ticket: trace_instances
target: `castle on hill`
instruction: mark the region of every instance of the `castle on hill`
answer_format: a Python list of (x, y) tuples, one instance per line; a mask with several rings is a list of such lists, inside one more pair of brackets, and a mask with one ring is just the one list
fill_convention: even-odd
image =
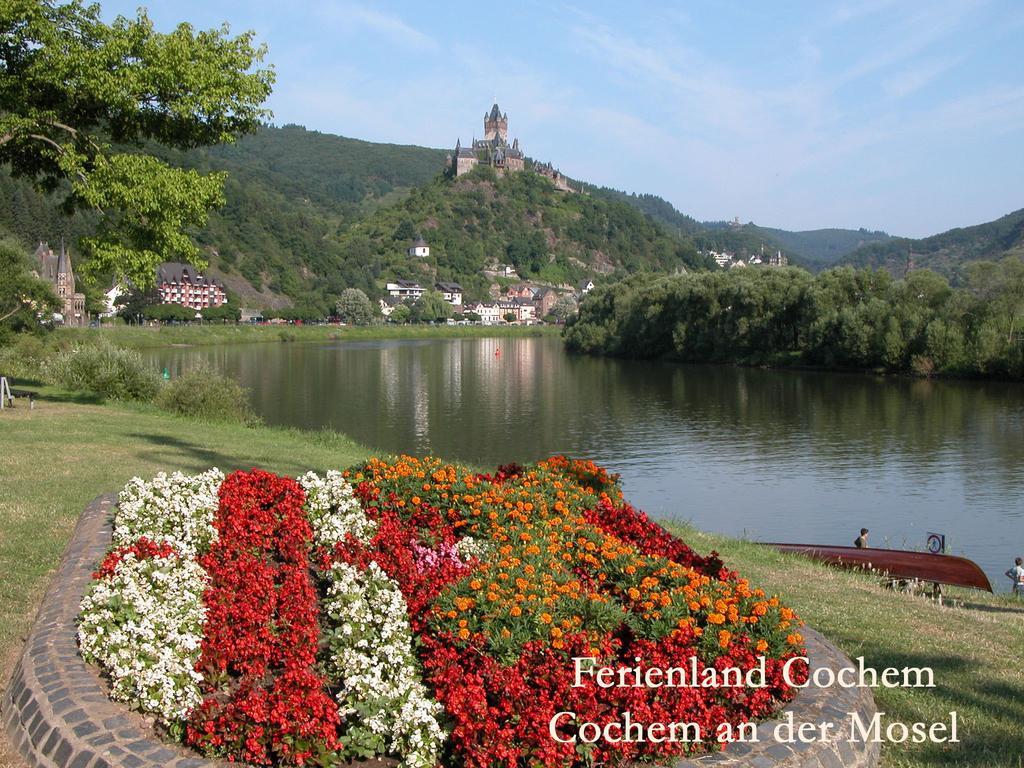
[(473, 139), (471, 146), (462, 146), (460, 138), (457, 142), (452, 160), (452, 167), (457, 177), (470, 171), (479, 164), (490, 166), (500, 175), (506, 172), (523, 171), (525, 166), (524, 155), (519, 146), (518, 139), (514, 139), (511, 145), (508, 141), (508, 116), (500, 111), (496, 102), (488, 113), (484, 115), (484, 139)]
[[(509, 172), (525, 171), (525, 156), (516, 137), (510, 145), (508, 138), (508, 113), (503, 113), (495, 102), (490, 111), (483, 116), (484, 135), (482, 139), (473, 139), (471, 145), (463, 146), (458, 138), (453, 155), (449, 155), (449, 164), (453, 174), (457, 177), (469, 172), (479, 164), (492, 167), (499, 176)], [(550, 179), (557, 189), (569, 192), (573, 191), (566, 178), (549, 163), (533, 166), (536, 172)]]

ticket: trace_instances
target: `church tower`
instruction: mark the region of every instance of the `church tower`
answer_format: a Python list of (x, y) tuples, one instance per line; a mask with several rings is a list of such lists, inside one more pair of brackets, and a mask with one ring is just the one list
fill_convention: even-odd
[(484, 140), (492, 140), (499, 137), (502, 142), (507, 142), (507, 131), (508, 123), (507, 114), (502, 114), (497, 104), (498, 103), (494, 103), (489, 113), (484, 115)]

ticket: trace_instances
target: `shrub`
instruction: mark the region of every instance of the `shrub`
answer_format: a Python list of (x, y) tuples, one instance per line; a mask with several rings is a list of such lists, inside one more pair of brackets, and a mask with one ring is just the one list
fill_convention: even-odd
[(250, 425), (257, 425), (261, 421), (253, 411), (249, 403), (248, 391), (235, 381), (207, 368), (196, 368), (165, 384), (156, 396), (155, 402), (158, 407), (169, 412), (215, 422), (238, 422)]
[(48, 381), (70, 389), (90, 391), (109, 399), (150, 401), (156, 394), (160, 385), (159, 376), (136, 351), (119, 348), (102, 338), (97, 343), (85, 345), (79, 344), (59, 353), (44, 365), (43, 375)]
[[(11, 333), (9, 338), (5, 339), (0, 337), (0, 371), (3, 375), (17, 379), (32, 379), (40, 377), (46, 359), (53, 351), (52, 346), (48, 345), (46, 338), (40, 335), (31, 333)], [(0, 325), (0, 336), (6, 329)]]

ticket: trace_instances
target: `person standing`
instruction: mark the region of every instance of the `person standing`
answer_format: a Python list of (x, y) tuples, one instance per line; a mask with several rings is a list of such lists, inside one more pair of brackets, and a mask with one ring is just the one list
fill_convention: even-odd
[(868, 545), (868, 540), (867, 542), (869, 531), (867, 528), (863, 528), (860, 530), (860, 534), (857, 538), (854, 543), (857, 548), (866, 548)]
[(1024, 559), (1017, 556), (1014, 567), (1008, 570), (1005, 575), (1013, 581), (1013, 594), (1019, 597), (1024, 597)]

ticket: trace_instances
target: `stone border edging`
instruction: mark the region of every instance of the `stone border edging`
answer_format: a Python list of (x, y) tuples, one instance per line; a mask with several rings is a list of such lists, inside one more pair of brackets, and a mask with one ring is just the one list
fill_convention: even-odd
[[(228, 764), (204, 758), (185, 748), (158, 740), (151, 720), (110, 700), (98, 669), (83, 662), (78, 652), (76, 619), (82, 597), (93, 572), (110, 546), (116, 494), (106, 494), (92, 501), (83, 512), (44, 597), (20, 659), (0, 701), (0, 720), (13, 747), (32, 768), (209, 768)], [(840, 727), (831, 740), (789, 745), (775, 742), (772, 733), (778, 719), (757, 725), (758, 743), (729, 745), (728, 751), (675, 762), (673, 768), (731, 768), (738, 765), (756, 768), (875, 768), (879, 760), (879, 745), (847, 742)], [(857, 712), (867, 720), (877, 711), (869, 688), (809, 688), (802, 690), (783, 712), (793, 711), (795, 722), (846, 722), (849, 712)], [(813, 668), (850, 666), (850, 660), (815, 631), (806, 628), (802, 629)]]
[[(736, 766), (753, 766), (757, 768), (876, 768), (880, 759), (880, 745), (876, 743), (851, 742), (846, 738), (849, 728), (850, 713), (856, 712), (866, 723), (877, 711), (870, 688), (809, 687), (802, 690), (778, 715), (793, 712), (794, 724), (832, 722), (838, 725), (826, 740), (790, 744), (774, 741), (774, 728), (780, 721), (780, 717), (757, 724), (757, 743), (733, 743), (723, 752), (675, 762), (672, 768), (732, 768)], [(815, 630), (803, 626), (800, 631), (804, 637), (811, 670), (822, 668), (835, 669), (852, 666), (851, 660)]]

